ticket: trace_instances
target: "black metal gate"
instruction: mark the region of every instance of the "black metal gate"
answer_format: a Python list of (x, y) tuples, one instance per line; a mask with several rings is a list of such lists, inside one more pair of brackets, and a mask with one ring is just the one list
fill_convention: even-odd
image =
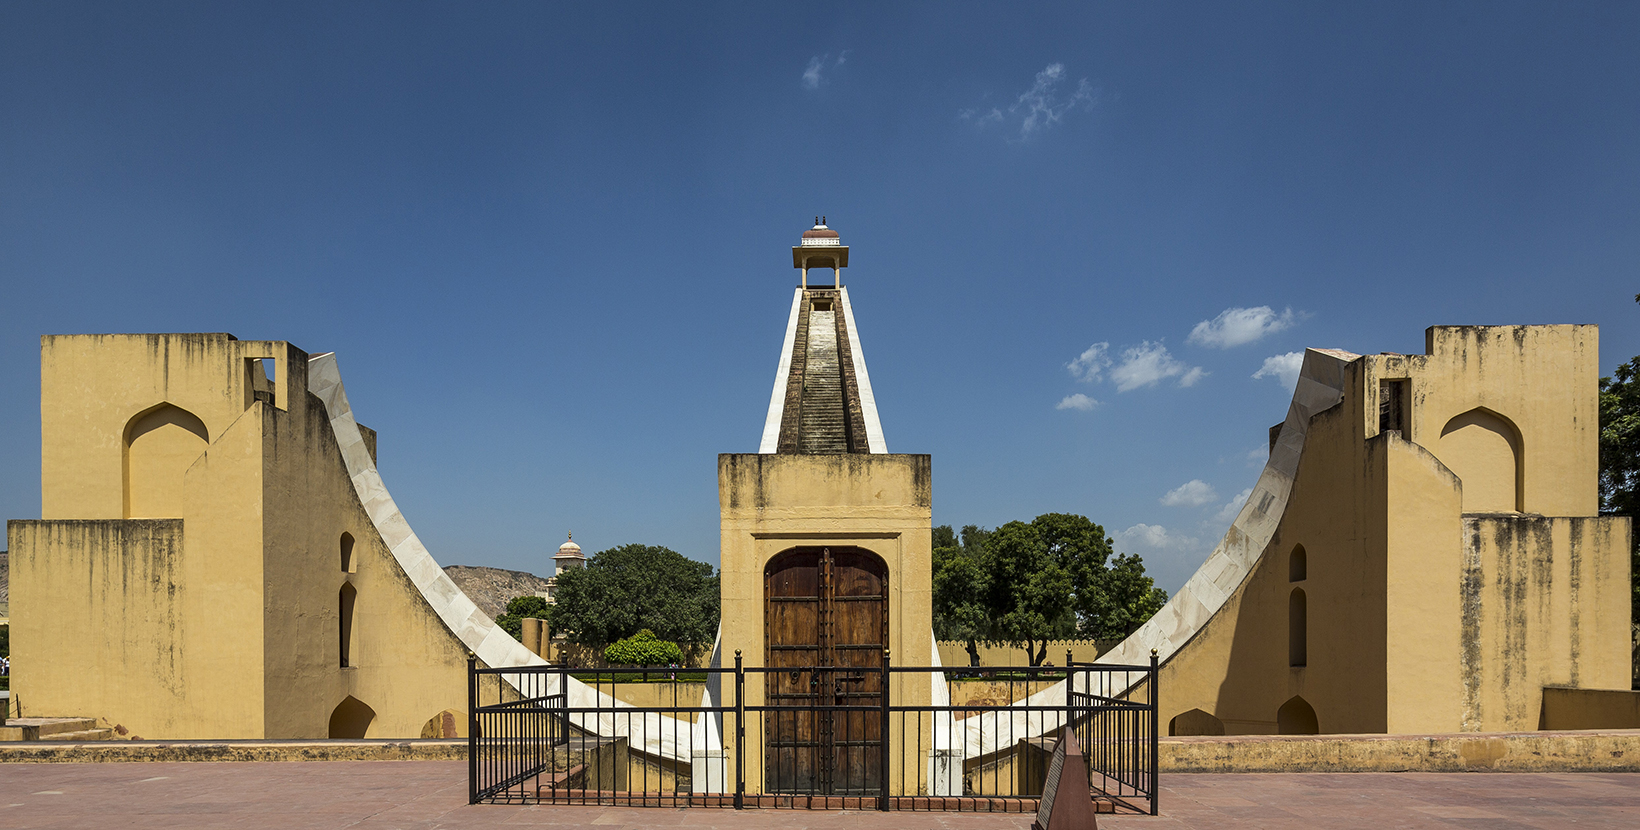
[[(1157, 660), (1147, 665), (1073, 664), (1062, 667), (939, 668), (890, 666), (886, 653), (878, 667), (821, 667), (793, 668), (744, 667), (738, 653), (734, 668), (573, 670), (559, 665), (493, 669), (469, 661), (469, 773), (471, 802), (904, 810), (1033, 812), (1058, 737), (1068, 723), (1087, 761), (1090, 793), (1105, 811), (1158, 812)], [(882, 694), (869, 706), (817, 694), (802, 699), (774, 698), (748, 705), (746, 688), (768, 688), (775, 672), (787, 683), (833, 688), (867, 672)], [(730, 706), (708, 705), (676, 683), (647, 691), (657, 705), (635, 706), (615, 702), (616, 682), (667, 673), (702, 679)], [(797, 733), (789, 723), (831, 723), (829, 767), (783, 768), (779, 749)], [(953, 700), (947, 705), (896, 705), (891, 702), (894, 687), (936, 681), (942, 671)], [(585, 683), (589, 691), (574, 706), (567, 691), (571, 677)], [(748, 755), (763, 759), (748, 770)]]

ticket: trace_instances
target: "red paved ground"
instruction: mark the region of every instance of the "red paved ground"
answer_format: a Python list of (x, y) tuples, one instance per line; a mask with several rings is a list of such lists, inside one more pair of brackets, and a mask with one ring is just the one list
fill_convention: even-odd
[[(1029, 815), (939, 814), (466, 805), (464, 762), (373, 762), (0, 764), (0, 828), (291, 828), (473, 828), (510, 828), (535, 826), (797, 828), (912, 830), (916, 828), (1027, 828)], [(1163, 816), (1105, 816), (1099, 820), (1104, 828), (1487, 828), (1491, 830), (1526, 828), (1640, 828), (1640, 774), (1304, 774), (1170, 775), (1163, 778)]]

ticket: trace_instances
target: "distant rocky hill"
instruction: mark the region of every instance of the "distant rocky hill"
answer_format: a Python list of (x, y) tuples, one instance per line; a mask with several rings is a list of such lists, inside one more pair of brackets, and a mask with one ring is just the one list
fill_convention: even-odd
[(503, 613), (506, 603), (516, 597), (536, 594), (547, 590), (547, 579), (527, 572), (485, 567), (453, 565), (444, 567), (444, 571), (467, 596), (491, 619)]

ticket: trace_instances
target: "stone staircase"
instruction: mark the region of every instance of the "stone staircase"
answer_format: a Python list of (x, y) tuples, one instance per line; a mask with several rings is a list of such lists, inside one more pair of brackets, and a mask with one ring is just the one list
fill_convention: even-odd
[(837, 339), (836, 310), (811, 310), (808, 330), (807, 358), (801, 395), (799, 430), (799, 451), (808, 454), (844, 453), (848, 452), (845, 408), (842, 387), (842, 377)]
[(94, 718), (8, 718), (0, 728), (0, 742), (37, 741), (107, 741), (116, 739), (112, 729), (98, 728)]

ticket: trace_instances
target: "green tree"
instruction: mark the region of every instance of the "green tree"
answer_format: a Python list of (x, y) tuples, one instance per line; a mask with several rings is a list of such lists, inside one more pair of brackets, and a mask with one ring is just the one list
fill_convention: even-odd
[(1071, 637), (1076, 629), (1074, 581), (1071, 571), (1055, 558), (1046, 534), (1035, 524), (1014, 521), (996, 528), (985, 542), (989, 589), (986, 594), (992, 611), (990, 639), (1025, 649), (1033, 666), (1041, 665), (1045, 657), (1048, 640)]
[(933, 552), (933, 618), (934, 632), (937, 639), (964, 641), (972, 665), (979, 665), (978, 642), (989, 640), (991, 612), (985, 597), (989, 589), (982, 551), (961, 545), (949, 526), (934, 528), (935, 545)]
[(495, 619), (496, 624), (516, 639), (522, 641), (522, 620), (528, 618), (545, 619), (551, 625), (552, 606), (544, 598), (532, 595), (516, 597), (509, 601), (503, 614)]
[[(1601, 507), (1603, 511), (1640, 518), (1640, 356), (1617, 367), (1611, 376), (1600, 380), (1600, 481)], [(1640, 533), (1631, 537), (1631, 621), (1636, 627), (1632, 675), (1636, 684), (1640, 686)]]
[(630, 637), (622, 639), (608, 646), (604, 651), (605, 660), (613, 665), (648, 666), (663, 666), (675, 663), (681, 664), (684, 659), (681, 649), (676, 643), (658, 639), (649, 629), (642, 629)]
[(709, 647), (716, 633), (720, 612), (719, 579), (711, 565), (691, 560), (665, 547), (628, 544), (593, 554), (584, 568), (570, 570), (557, 577), (552, 628), (582, 646), (601, 648), (647, 629), (659, 638), (694, 648)]
[(1124, 636), (1160, 610), (1168, 597), (1146, 574), (1140, 557), (1126, 554), (1113, 557), (1110, 540), (1101, 526), (1078, 514), (1042, 514), (1030, 523), (1011, 522), (992, 531), (972, 526), (963, 527), (960, 541), (948, 525), (934, 528), (933, 599), (935, 633), (941, 639), (965, 641), (972, 663), (978, 663), (977, 642), (1004, 643), (1025, 649), (1033, 666), (1045, 660), (1048, 640), (1072, 637), (1107, 638)]
[(1146, 575), (1142, 559), (1137, 555), (1121, 554), (1114, 559), (1091, 591), (1079, 597), (1081, 616), (1079, 634), (1090, 639), (1123, 639), (1159, 611), (1168, 600), (1167, 592), (1154, 586), (1154, 580)]

